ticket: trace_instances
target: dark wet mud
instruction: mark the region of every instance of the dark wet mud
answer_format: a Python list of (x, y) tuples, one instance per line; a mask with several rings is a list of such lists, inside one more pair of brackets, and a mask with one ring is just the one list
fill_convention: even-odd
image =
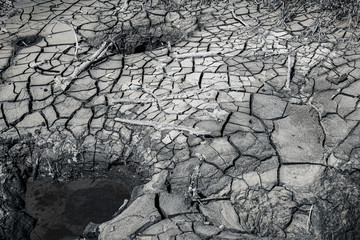
[(53, 181), (47, 177), (27, 184), (27, 192), (25, 198), (26, 210), (30, 215), (38, 220), (37, 224), (34, 230), (31, 234), (31, 240), (46, 240), (75, 239), (82, 234), (86, 226), (90, 221), (94, 223), (100, 223), (110, 220), (114, 214), (123, 203), (125, 199), (130, 199), (130, 193), (129, 189), (117, 181), (109, 180), (93, 180), (89, 179), (72, 181), (66, 183)]

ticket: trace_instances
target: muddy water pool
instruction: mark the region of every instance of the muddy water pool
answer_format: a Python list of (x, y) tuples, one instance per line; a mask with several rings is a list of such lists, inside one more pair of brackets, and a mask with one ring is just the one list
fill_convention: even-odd
[(25, 198), (26, 210), (31, 216), (37, 219), (37, 223), (35, 228), (31, 235), (31, 240), (64, 240), (77, 239), (83, 232), (86, 226), (90, 221), (94, 223), (101, 223), (111, 219), (113, 214), (118, 210), (125, 200), (130, 198), (130, 189), (119, 182), (114, 180), (85, 179), (67, 182), (68, 183), (54, 181), (49, 178), (44, 178), (35, 181), (27, 183), (27, 190)]

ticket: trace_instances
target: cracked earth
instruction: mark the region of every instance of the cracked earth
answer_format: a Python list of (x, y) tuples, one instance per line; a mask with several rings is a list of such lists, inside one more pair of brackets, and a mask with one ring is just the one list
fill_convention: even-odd
[[(86, 174), (102, 178), (111, 170), (126, 166), (147, 182), (133, 190), (130, 200), (113, 219), (98, 225), (88, 235), (88, 239), (265, 239), (359, 239), (360, 97), (360, 49), (357, 42), (351, 39), (360, 29), (349, 30), (339, 23), (320, 40), (315, 38), (314, 21), (317, 13), (302, 13), (286, 25), (278, 26), (277, 12), (267, 12), (265, 6), (249, 1), (216, 2), (211, 4), (188, 2), (180, 7), (156, 2), (99, 0), (69, 1), (25, 1), (14, 2), (14, 8), (0, 19), (0, 106), (1, 158), (0, 239), (28, 239), (34, 221), (24, 212), (24, 183), (44, 176), (63, 181), (83, 178)], [(312, 32), (313, 37), (304, 36), (304, 32)]]

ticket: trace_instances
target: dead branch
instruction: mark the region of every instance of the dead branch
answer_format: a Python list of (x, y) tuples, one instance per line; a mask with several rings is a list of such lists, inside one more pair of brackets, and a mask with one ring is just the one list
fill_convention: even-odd
[(30, 63), (30, 67), (33, 68), (35, 68), (47, 63), (49, 61), (45, 60), (41, 60), (43, 61)]
[(208, 135), (211, 133), (194, 127), (189, 127), (178, 125), (163, 123), (153, 121), (143, 120), (135, 120), (119, 118), (115, 118), (114, 120), (118, 122), (142, 126), (149, 126), (155, 128), (155, 129), (160, 131), (165, 130), (171, 130), (186, 131), (194, 135)]
[(9, 31), (5, 28), (4, 27), (0, 27), (0, 32), (9, 33)]
[(311, 209), (310, 207), (307, 223), (307, 228), (309, 231), (311, 222), (311, 217), (313, 209), (313, 205), (311, 205)]
[(183, 93), (174, 94), (161, 98), (162, 101), (177, 99), (187, 99), (196, 95), (198, 95), (206, 92), (215, 90), (217, 91), (221, 90), (225, 90), (237, 88), (243, 88), (243, 86), (241, 85), (239, 86), (231, 86), (218, 88), (210, 87), (206, 87), (198, 90), (190, 91)]
[(143, 88), (143, 91), (148, 94), (152, 96), (157, 103), (159, 109), (161, 109), (161, 99), (159, 99), (157, 95), (151, 92), (150, 90)]
[(129, 104), (138, 104), (145, 103), (143, 104), (149, 103), (153, 103), (157, 101), (154, 99), (144, 99), (146, 100), (138, 99), (123, 98), (119, 99), (109, 98), (109, 104), (111, 105), (120, 103)]
[(225, 200), (230, 200), (230, 197), (209, 197), (207, 198), (203, 198), (197, 199), (197, 201), (204, 202), (212, 201)]
[(221, 53), (218, 51), (210, 51), (208, 52), (199, 52), (191, 53), (177, 54), (173, 54), (173, 57), (178, 59), (187, 58), (195, 58), (210, 57), (217, 56)]
[(251, 26), (238, 17), (236, 15), (234, 11), (235, 10), (231, 10), (232, 15), (234, 19), (240, 22), (240, 23), (246, 27), (250, 27)]
[(83, 62), (80, 66), (76, 67), (72, 74), (70, 76), (61, 78), (61, 80), (62, 82), (67, 81), (71, 81), (77, 78), (79, 74), (89, 67), (92, 63), (99, 59), (105, 54), (107, 50), (112, 44), (111, 42), (105, 41), (101, 46), (87, 61)]
[(129, 199), (125, 199), (123, 203), (119, 208), (115, 214), (112, 216), (114, 217), (118, 216), (126, 207), (129, 201), (127, 200)]
[(74, 56), (77, 61), (78, 59), (78, 52), (80, 48), (79, 46), (78, 39), (76, 32), (73, 25), (67, 20), (65, 20), (65, 23), (71, 27), (75, 40), (75, 51)]
[(288, 65), (287, 78), (285, 86), (285, 90), (290, 90), (291, 72), (291, 66), (292, 68), (291, 63), (292, 65), (291, 60), (291, 55), (289, 52), (288, 57)]
[[(211, 87), (207, 87), (197, 90), (181, 93), (169, 95), (162, 97), (160, 97), (146, 89), (144, 89), (144, 92), (147, 93), (153, 97), (153, 99), (136, 99), (124, 98), (116, 99), (113, 97), (109, 98), (109, 105), (121, 103), (128, 104), (149, 103), (155, 103), (155, 102), (159, 104), (163, 101), (170, 101), (176, 99), (188, 99), (194, 96), (205, 93), (211, 91), (216, 91), (232, 89), (239, 88), (243, 88), (242, 84), (239, 86), (232, 86), (217, 88)], [(207, 98), (200, 98), (203, 99), (209, 99)]]

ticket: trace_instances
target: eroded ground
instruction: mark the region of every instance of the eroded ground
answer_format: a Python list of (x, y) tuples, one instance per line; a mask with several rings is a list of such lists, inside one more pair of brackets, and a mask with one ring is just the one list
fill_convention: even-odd
[(180, 6), (151, 2), (131, 1), (29, 1), (14, 2), (15, 11), (1, 18), (0, 53), (0, 130), (3, 141), (1, 166), (2, 192), (0, 216), (2, 220), (1, 236), (24, 236), (27, 232), (13, 227), (17, 219), (27, 219), (29, 224), (21, 229), (31, 229), (31, 219), (21, 212), (23, 189), (19, 183), (46, 176), (64, 180), (81, 178), (88, 173), (100, 177), (119, 165), (130, 166), (150, 182), (134, 192), (130, 203), (117, 217), (99, 226), (99, 239), (259, 239), (263, 237), (311, 239), (356, 239), (359, 235), (359, 217), (360, 111), (359, 105), (360, 85), (360, 52), (357, 42), (358, 29), (349, 30), (340, 23), (329, 28), (323, 37), (314, 22), (317, 13), (300, 14), (291, 22), (278, 27), (278, 13), (269, 13), (263, 5), (245, 1), (218, 2), (209, 4), (191, 2)]

